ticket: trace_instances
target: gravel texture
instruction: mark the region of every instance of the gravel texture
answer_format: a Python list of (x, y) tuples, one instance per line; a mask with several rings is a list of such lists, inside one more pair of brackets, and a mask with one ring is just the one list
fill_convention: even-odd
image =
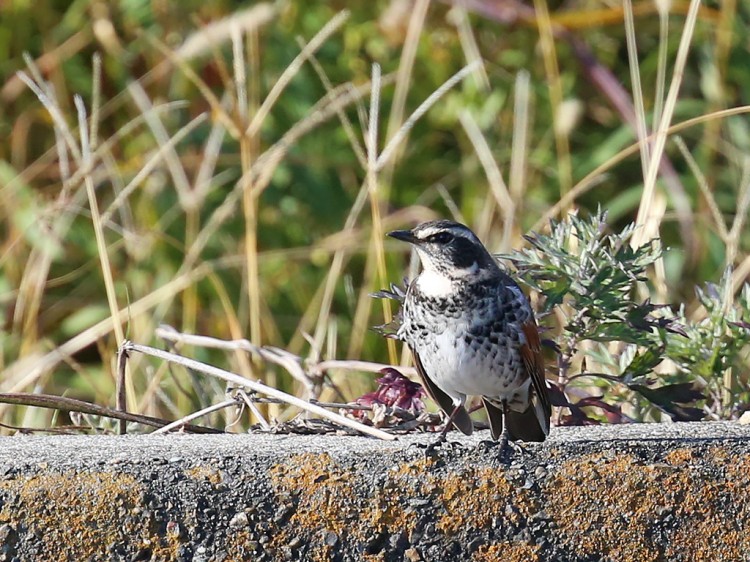
[(0, 438), (0, 560), (409, 560), (541, 561), (546, 560), (750, 560), (750, 427), (732, 423), (626, 425), (554, 429), (549, 441), (504, 454), (487, 442), (488, 431), (469, 438), (450, 433), (450, 444), (427, 456), (424, 447), (435, 435), (405, 436), (392, 443), (352, 436), (214, 435), (31, 437)]

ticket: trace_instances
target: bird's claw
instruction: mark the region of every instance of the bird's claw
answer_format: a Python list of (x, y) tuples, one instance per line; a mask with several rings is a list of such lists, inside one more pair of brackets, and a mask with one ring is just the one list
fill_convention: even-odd
[(477, 445), (488, 452), (493, 449), (497, 451), (499, 458), (506, 461), (506, 457), (517, 455), (523, 458), (528, 452), (521, 442), (509, 440), (507, 434), (502, 434), (498, 441), (483, 440)]
[(449, 448), (453, 450), (460, 450), (464, 448), (462, 444), (456, 441), (448, 441), (445, 435), (441, 435), (438, 439), (428, 444), (420, 443), (414, 443), (411, 445), (424, 450), (424, 459), (435, 459), (439, 456), (438, 451), (442, 448)]
[(511, 451), (520, 457), (523, 458), (528, 454), (528, 450), (521, 442), (515, 441), (507, 441), (504, 448), (505, 452)]
[(477, 448), (483, 450), (483, 452), (488, 452), (492, 450), (498, 446), (498, 442), (491, 440), (482, 440), (477, 444)]

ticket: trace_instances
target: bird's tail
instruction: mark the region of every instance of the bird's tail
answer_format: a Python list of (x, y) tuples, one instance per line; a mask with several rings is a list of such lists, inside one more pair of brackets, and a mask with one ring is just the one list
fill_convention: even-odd
[(549, 417), (546, 418), (546, 423), (535, 405), (535, 401), (531, 399), (527, 408), (520, 413), (509, 408), (506, 412), (505, 421), (508, 431), (510, 441), (521, 440), (528, 442), (543, 442), (547, 437), (549, 430)]
[(530, 399), (526, 409), (522, 411), (513, 410), (506, 405), (501, 406), (485, 398), (483, 402), (487, 412), (493, 439), (498, 440), (502, 434), (504, 422), (508, 433), (508, 439), (512, 441), (521, 440), (528, 442), (544, 442), (549, 432), (549, 415), (545, 416), (544, 408), (539, 406), (534, 398)]

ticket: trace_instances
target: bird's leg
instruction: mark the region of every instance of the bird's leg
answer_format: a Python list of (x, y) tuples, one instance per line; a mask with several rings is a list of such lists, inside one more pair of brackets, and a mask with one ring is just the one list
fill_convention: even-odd
[(506, 449), (509, 445), (509, 435), (507, 425), (505, 423), (499, 439), (497, 445), (501, 453), (504, 453)]
[(439, 441), (445, 441), (448, 432), (453, 425), (453, 421), (455, 417), (463, 406), (460, 402), (459, 404), (455, 406), (448, 419), (444, 427), (441, 431), (439, 438)]
[(507, 401), (504, 399), (502, 403), (503, 407), (503, 414), (504, 420), (503, 429), (499, 438), (498, 445), (501, 456), (504, 456), (507, 451), (512, 450), (522, 455), (527, 451), (517, 442), (509, 439), (508, 423), (507, 422), (509, 407)]
[(444, 427), (441, 431), (437, 439), (426, 447), (425, 454), (426, 457), (434, 456), (435, 451), (442, 445), (447, 442), (447, 434), (453, 424), (453, 420), (460, 410), (463, 405), (459, 404), (454, 407)]

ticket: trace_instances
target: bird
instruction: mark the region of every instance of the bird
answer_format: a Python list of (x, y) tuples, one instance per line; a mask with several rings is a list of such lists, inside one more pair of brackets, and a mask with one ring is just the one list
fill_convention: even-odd
[(450, 220), (422, 222), (412, 229), (388, 232), (388, 236), (410, 244), (415, 248), (422, 265), (420, 274), (408, 284), (405, 292), (382, 292), (378, 295), (402, 299), (399, 322), (393, 337), (404, 342), (411, 350), (417, 371), (427, 392), (448, 418), (438, 441), (444, 441), (451, 424), (467, 436), (473, 433), (473, 423), (465, 406), (467, 396), (480, 396), (487, 413), (492, 438), (504, 447), (511, 441), (543, 442), (549, 434), (551, 409), (546, 383), (539, 331), (530, 302), (517, 283), (499, 267), (498, 261), (467, 226)]

